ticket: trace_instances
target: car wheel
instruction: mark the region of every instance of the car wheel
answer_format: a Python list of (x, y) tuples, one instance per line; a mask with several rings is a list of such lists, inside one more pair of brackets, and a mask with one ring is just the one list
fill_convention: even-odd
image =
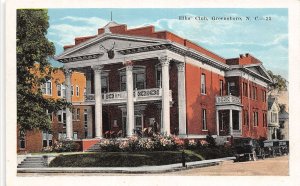
[(261, 152), (261, 155), (262, 159), (265, 159), (265, 153), (263, 149)]
[(253, 158), (251, 159), (254, 161), (258, 160), (257, 159), (256, 151), (254, 150), (252, 154)]

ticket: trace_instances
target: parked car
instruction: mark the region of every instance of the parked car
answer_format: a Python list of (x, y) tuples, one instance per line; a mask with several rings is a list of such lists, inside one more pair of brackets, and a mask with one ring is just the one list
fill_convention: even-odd
[(285, 149), (286, 145), (285, 145), (286, 143), (277, 139), (273, 139), (275, 140), (266, 140), (262, 143), (264, 143), (264, 147), (265, 155), (268, 157), (272, 157), (281, 156), (282, 154), (282, 150), (286, 151)]
[(287, 140), (279, 140), (276, 139), (272, 140), (268, 140), (264, 141), (264, 149), (267, 157), (272, 157), (280, 156), (284, 154), (289, 154), (289, 141)]
[(279, 144), (281, 151), (282, 154), (284, 154), (288, 155), (289, 153), (289, 141), (287, 140), (279, 140)]
[(262, 148), (262, 142), (261, 144), (258, 140), (250, 138), (234, 138), (233, 141), (233, 145), (235, 153), (236, 161), (249, 160), (250, 160), (256, 161), (258, 157), (264, 159), (265, 157), (264, 148)]

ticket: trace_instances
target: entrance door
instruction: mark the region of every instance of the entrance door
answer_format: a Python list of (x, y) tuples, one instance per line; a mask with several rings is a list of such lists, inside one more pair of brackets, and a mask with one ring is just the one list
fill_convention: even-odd
[(142, 116), (140, 115), (135, 115), (134, 126), (135, 131), (142, 131), (142, 124), (143, 124), (142, 120)]
[(103, 131), (103, 135), (106, 131), (110, 130), (110, 124), (108, 116), (108, 113), (106, 112), (102, 112), (103, 117), (102, 117)]

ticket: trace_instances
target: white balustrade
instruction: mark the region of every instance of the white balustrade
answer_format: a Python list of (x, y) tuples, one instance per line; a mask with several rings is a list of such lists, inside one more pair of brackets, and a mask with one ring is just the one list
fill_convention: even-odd
[[(134, 101), (142, 101), (161, 100), (162, 98), (162, 89), (160, 88), (152, 88), (150, 89), (146, 89), (134, 90), (133, 94), (134, 96)], [(122, 91), (120, 92), (113, 92), (103, 93), (102, 95), (103, 103), (107, 103), (122, 102), (126, 102), (127, 97), (127, 93), (126, 91)], [(85, 101), (88, 102), (94, 102), (95, 100), (95, 95), (93, 94), (89, 94), (85, 96)], [(172, 101), (172, 92), (170, 89), (169, 93), (170, 101)]]
[(240, 98), (239, 98), (235, 96), (230, 95), (228, 96), (217, 96), (216, 99), (216, 104), (220, 105), (221, 104), (240, 104), (241, 102)]

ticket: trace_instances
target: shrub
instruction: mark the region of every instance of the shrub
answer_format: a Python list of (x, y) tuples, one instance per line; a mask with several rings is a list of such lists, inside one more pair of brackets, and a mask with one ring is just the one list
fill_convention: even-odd
[(214, 138), (213, 138), (210, 134), (206, 136), (206, 140), (210, 146), (216, 147), (214, 146), (216, 146), (216, 142)]
[(143, 138), (136, 136), (132, 136), (128, 138), (124, 139), (105, 139), (101, 140), (99, 144), (100, 148), (101, 151), (110, 152), (117, 152), (121, 151), (126, 152), (149, 151), (157, 151), (178, 150), (183, 148), (184, 146), (184, 141), (174, 136), (170, 136), (155, 134), (150, 138)]

